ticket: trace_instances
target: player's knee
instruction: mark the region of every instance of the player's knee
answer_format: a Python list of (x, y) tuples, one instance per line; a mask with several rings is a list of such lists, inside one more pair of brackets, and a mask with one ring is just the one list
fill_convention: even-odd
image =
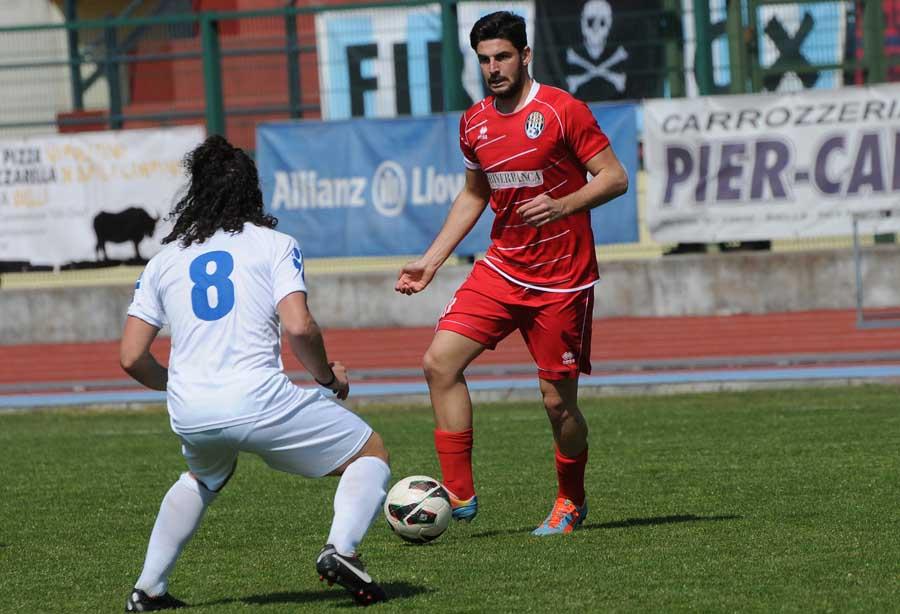
[(564, 425), (573, 423), (583, 428), (587, 428), (583, 416), (577, 407), (570, 404), (560, 397), (553, 395), (544, 396), (544, 404), (548, 417), (553, 424), (560, 427)]
[(208, 506), (214, 502), (221, 488), (217, 491), (210, 490), (206, 485), (189, 472), (185, 472), (180, 475), (179, 482), (183, 485), (200, 496), (204, 504)]
[(549, 418), (554, 422), (562, 420), (564, 415), (567, 411), (567, 407), (565, 402), (559, 395), (553, 394), (546, 394), (543, 398), (543, 403)]
[(429, 348), (423, 359), (423, 368), (426, 379), (429, 383), (452, 379), (455, 380), (459, 374), (459, 370), (452, 364), (450, 360), (439, 351), (433, 348)]

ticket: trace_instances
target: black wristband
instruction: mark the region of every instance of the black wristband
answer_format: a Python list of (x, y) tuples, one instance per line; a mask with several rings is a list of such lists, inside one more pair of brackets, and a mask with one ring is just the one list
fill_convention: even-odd
[(336, 380), (336, 375), (332, 369), (330, 369), (332, 373), (331, 379), (327, 382), (322, 382), (318, 380), (318, 379), (314, 377), (314, 381), (319, 385), (325, 388), (331, 388), (334, 384)]

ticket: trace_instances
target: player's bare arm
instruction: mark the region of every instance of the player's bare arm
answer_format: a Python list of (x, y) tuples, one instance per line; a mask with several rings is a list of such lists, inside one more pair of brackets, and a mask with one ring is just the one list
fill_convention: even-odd
[(486, 177), (480, 169), (467, 169), (465, 185), (454, 201), (444, 225), (424, 255), (417, 260), (408, 263), (402, 268), (394, 289), (403, 294), (410, 295), (421, 291), (429, 284), (436, 272), (475, 224), (483, 212), (490, 198), (490, 187)]
[(131, 377), (143, 385), (154, 390), (165, 391), (167, 386), (168, 378), (168, 370), (160, 364), (150, 352), (150, 347), (159, 332), (158, 328), (134, 316), (128, 316), (120, 344), (120, 365)]
[(320, 385), (333, 391), (340, 400), (346, 399), (349, 392), (349, 378), (345, 367), (338, 361), (329, 362), (320, 329), (308, 308), (306, 294), (302, 292), (291, 292), (278, 303), (277, 310), (281, 321), (283, 334), (287, 339), (293, 353)]
[(586, 162), (585, 166), (593, 177), (586, 185), (571, 194), (559, 199), (553, 199), (548, 194), (543, 194), (524, 204), (517, 210), (525, 222), (533, 226), (538, 227), (571, 214), (597, 207), (625, 193), (628, 188), (628, 176), (610, 146), (606, 148)]

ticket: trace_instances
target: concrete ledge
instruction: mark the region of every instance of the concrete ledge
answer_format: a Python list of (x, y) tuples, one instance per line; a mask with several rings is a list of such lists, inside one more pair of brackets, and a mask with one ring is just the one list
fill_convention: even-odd
[[(601, 263), (601, 281), (596, 296), (595, 317), (614, 316), (695, 316), (749, 314), (855, 308), (856, 285), (852, 250), (823, 250), (802, 252), (755, 252), (687, 255), (664, 258), (648, 262)], [(867, 248), (863, 256), (864, 303), (868, 309), (900, 305), (900, 246), (890, 245)]]
[[(855, 307), (855, 278), (853, 256), (849, 249), (800, 252), (754, 252), (674, 256), (644, 261), (601, 262), (601, 282), (597, 289), (594, 317), (655, 317), (668, 316), (755, 314), (826, 309), (846, 309)], [(134, 287), (130, 285), (37, 289), (0, 289), (0, 344), (80, 342), (118, 339)], [(397, 272), (387, 271), (311, 275), (308, 280), (311, 308), (319, 323), (325, 328), (371, 328), (433, 325), (441, 311), (468, 274), (471, 265), (442, 267), (431, 286), (420, 295), (405, 297), (393, 291)], [(900, 245), (883, 245), (866, 248), (863, 261), (864, 305), (871, 308), (900, 306)]]
[(126, 310), (132, 298), (133, 284), (125, 286), (114, 286), (59, 288), (27, 290), (0, 290), (0, 344), (50, 343), (113, 340), (121, 335)]

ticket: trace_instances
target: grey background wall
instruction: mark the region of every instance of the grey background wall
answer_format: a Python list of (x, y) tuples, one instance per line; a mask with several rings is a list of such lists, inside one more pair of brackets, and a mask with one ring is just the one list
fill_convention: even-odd
[[(674, 256), (648, 261), (601, 263), (601, 283), (597, 286), (594, 317), (722, 315), (829, 309), (855, 308), (855, 279), (853, 255), (850, 249), (802, 252), (756, 252)], [(130, 285), (36, 290), (0, 290), (0, 344), (74, 342), (118, 339), (133, 289)], [(314, 275), (308, 279), (311, 309), (323, 328), (431, 326), (470, 269), (467, 265), (442, 268), (428, 290), (411, 298), (394, 292), (395, 272)], [(866, 307), (900, 307), (900, 246), (882, 245), (866, 249), (863, 262)]]

